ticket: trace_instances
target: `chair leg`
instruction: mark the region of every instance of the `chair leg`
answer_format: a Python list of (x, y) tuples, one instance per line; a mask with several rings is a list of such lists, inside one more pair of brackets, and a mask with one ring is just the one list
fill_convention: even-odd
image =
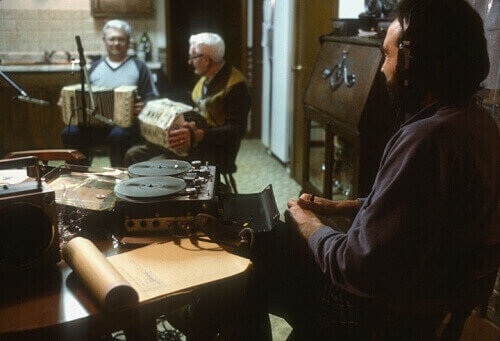
[(224, 177), (224, 182), (229, 189), (232, 190), (231, 185), (229, 181), (227, 173), (222, 173), (223, 179)]
[(235, 181), (233, 176), (231, 173), (227, 176), (229, 176), (230, 183), (234, 193), (236, 194), (238, 193)]

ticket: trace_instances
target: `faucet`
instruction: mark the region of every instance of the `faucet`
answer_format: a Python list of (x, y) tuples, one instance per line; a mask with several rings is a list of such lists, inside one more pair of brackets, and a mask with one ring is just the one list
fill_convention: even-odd
[(64, 51), (64, 53), (66, 56), (67, 62), (70, 63), (72, 58), (71, 53), (68, 51)]
[(52, 56), (57, 52), (54, 50), (53, 50), (50, 52), (46, 50), (44, 50), (44, 64), (50, 64)]

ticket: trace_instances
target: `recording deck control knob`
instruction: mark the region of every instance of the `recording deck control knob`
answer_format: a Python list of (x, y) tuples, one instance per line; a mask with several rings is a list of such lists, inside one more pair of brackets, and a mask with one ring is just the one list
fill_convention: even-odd
[(201, 177), (199, 178), (197, 178), (194, 182), (195, 186), (200, 186), (205, 182), (205, 178)]
[(183, 179), (186, 181), (192, 181), (196, 179), (196, 174), (197, 176), (196, 172), (189, 172), (187, 173), (186, 173)]
[(201, 166), (199, 170), (200, 175), (201, 174), (205, 174), (210, 172), (210, 170), (208, 166)]
[(196, 188), (191, 187), (187, 187), (185, 190), (187, 194), (191, 196), (196, 194), (197, 191)]
[(153, 220), (153, 227), (157, 228), (157, 226), (158, 228), (160, 224), (159, 221), (155, 220), (154, 222)]
[(143, 220), (143, 221), (140, 222), (140, 226), (143, 228), (145, 228), (147, 226), (147, 222)]

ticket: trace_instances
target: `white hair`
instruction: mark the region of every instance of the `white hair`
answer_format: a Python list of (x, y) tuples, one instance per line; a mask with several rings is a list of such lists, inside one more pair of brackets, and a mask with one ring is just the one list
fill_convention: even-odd
[(218, 34), (205, 32), (200, 34), (192, 35), (189, 40), (190, 46), (199, 50), (204, 54), (208, 56), (215, 62), (222, 62), (225, 52), (225, 44), (222, 38)]
[(107, 30), (110, 28), (119, 29), (123, 29), (129, 40), (131, 40), (130, 39), (132, 35), (132, 30), (128, 22), (122, 20), (114, 19), (115, 20), (111, 20), (107, 21), (103, 27), (102, 32), (103, 38), (107, 37), (106, 36)]

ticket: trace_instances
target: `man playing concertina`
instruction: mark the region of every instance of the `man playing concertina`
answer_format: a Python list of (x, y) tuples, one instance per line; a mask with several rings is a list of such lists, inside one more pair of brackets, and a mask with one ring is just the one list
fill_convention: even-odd
[[(106, 22), (102, 30), (103, 42), (107, 51), (107, 57), (91, 63), (89, 71), (90, 84), (98, 86), (115, 87), (129, 85), (136, 85), (140, 99), (136, 100), (134, 108), (134, 116), (142, 110), (144, 104), (141, 100), (147, 101), (157, 98), (158, 92), (152, 79), (151, 74), (146, 64), (135, 57), (128, 56), (127, 52), (132, 34), (131, 26), (126, 22), (121, 20), (111, 20)], [(110, 128), (103, 128), (108, 130), (109, 157), (112, 167), (123, 167), (125, 154), (128, 148), (139, 141), (138, 124), (135, 118), (132, 128), (124, 128), (117, 126)], [(89, 146), (79, 126), (71, 125), (61, 131), (61, 136), (64, 146), (78, 149), (88, 156)], [(100, 129), (92, 127), (91, 129)]]
[[(188, 63), (194, 68), (194, 73), (200, 77), (191, 94), (191, 98), (201, 118), (197, 123), (188, 116), (184, 117), (187, 122), (179, 129), (170, 131), (168, 139), (172, 149), (189, 147), (187, 161), (196, 159), (218, 165), (221, 172), (230, 173), (236, 171), (234, 163), (241, 141), (245, 134), (247, 125), (247, 119), (251, 106), (251, 100), (245, 77), (239, 71), (224, 60), (225, 48), (224, 40), (218, 35), (213, 33), (201, 33), (190, 37)], [(145, 144), (132, 147), (126, 154), (125, 163), (129, 165), (153, 158), (158, 159), (172, 158), (177, 159), (182, 159), (173, 153), (152, 144)]]

